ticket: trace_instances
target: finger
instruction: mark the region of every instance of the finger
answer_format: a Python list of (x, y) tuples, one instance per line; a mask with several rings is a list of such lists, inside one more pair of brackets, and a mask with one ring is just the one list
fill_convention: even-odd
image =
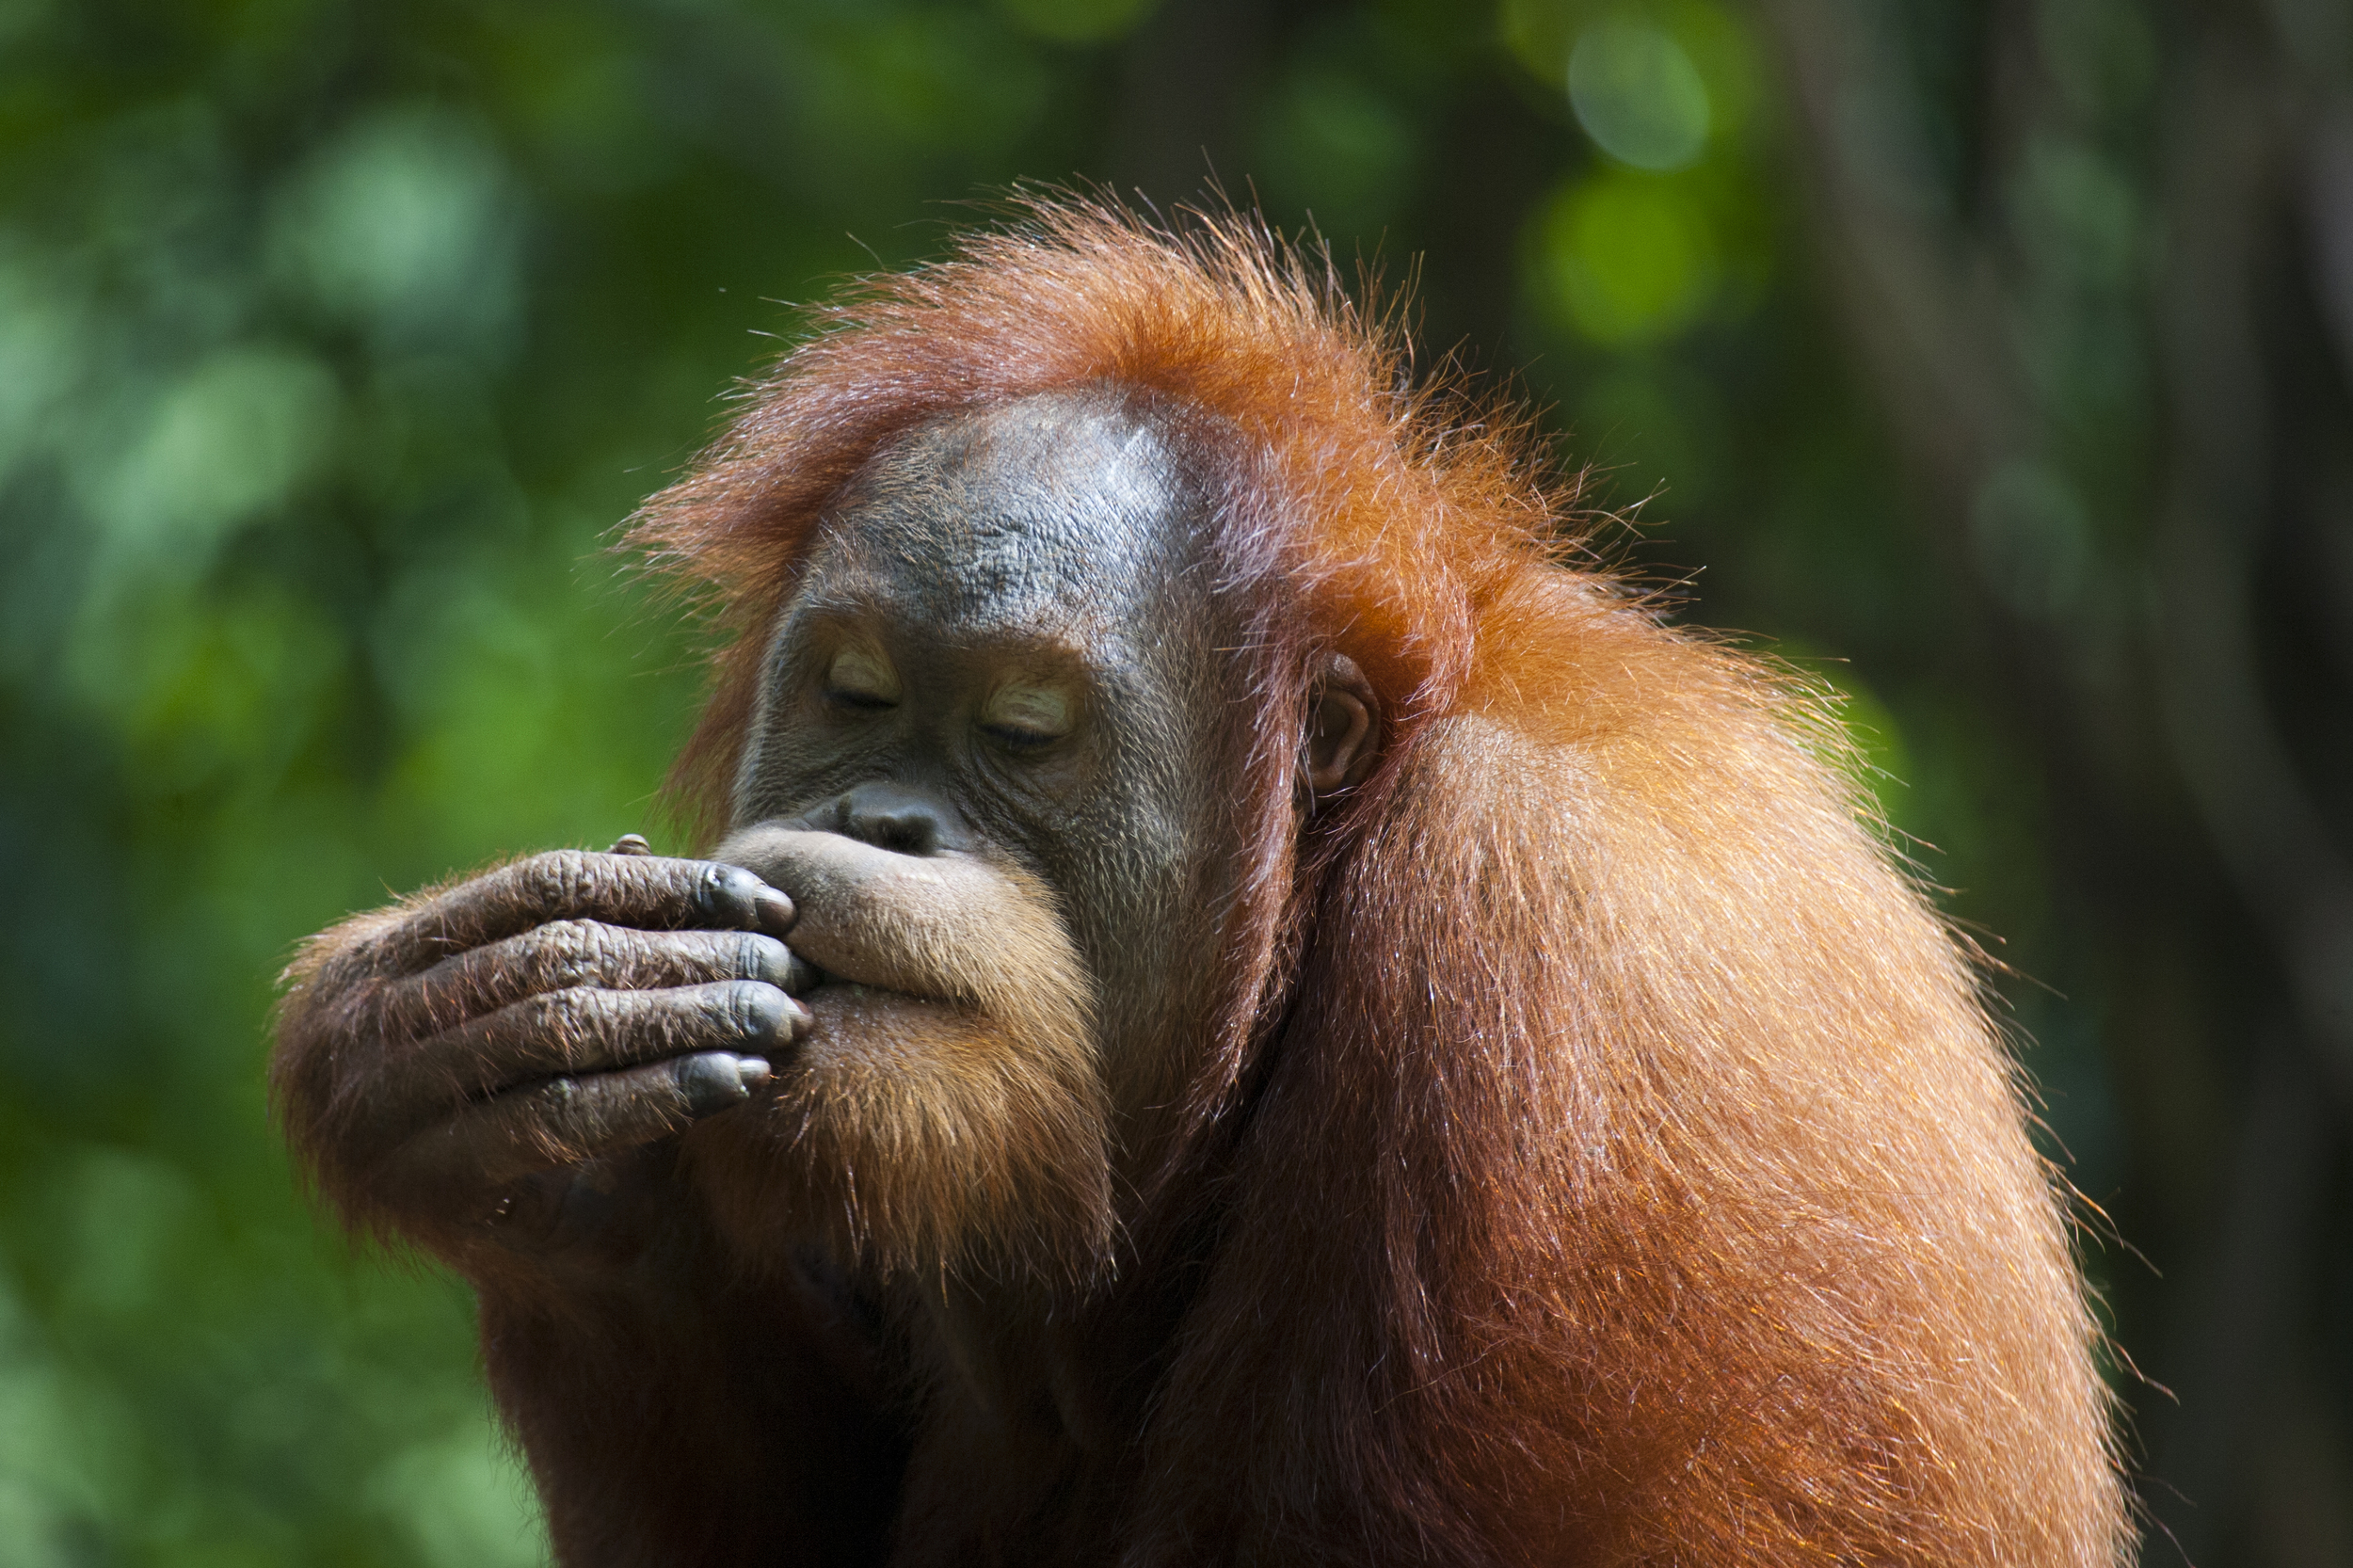
[(387, 1112), (397, 1102), (432, 1116), (453, 1102), (488, 1097), (531, 1079), (613, 1071), (692, 1053), (716, 1050), (764, 1057), (788, 1048), (807, 1033), (811, 1018), (806, 1007), (776, 986), (754, 981), (729, 982), (658, 990), (613, 990), (584, 986), (537, 995), (416, 1043), (396, 1067), (411, 1092), (387, 1096)]
[(556, 920), (591, 920), (643, 929), (755, 929), (780, 936), (792, 924), (792, 901), (747, 871), (712, 862), (633, 855), (606, 855), (567, 850), (534, 856), (465, 883), (421, 907), (386, 938), (399, 968), (411, 972), (447, 956)]
[(770, 1076), (769, 1064), (760, 1057), (713, 1051), (612, 1072), (552, 1078), (470, 1104), (403, 1142), (386, 1165), (384, 1179), (409, 1199), (446, 1213), (476, 1197), (488, 1208), (495, 1190), (541, 1173), (644, 1144), (744, 1102)]
[(649, 932), (584, 920), (565, 920), (446, 959), (417, 975), (392, 984), (383, 994), (383, 1032), (392, 1038), (412, 1038), (439, 1032), (539, 994), (582, 987), (619, 990), (662, 989), (736, 980), (758, 981), (796, 996), (811, 988), (820, 977), (814, 968), (773, 936), (755, 932), (719, 931)]

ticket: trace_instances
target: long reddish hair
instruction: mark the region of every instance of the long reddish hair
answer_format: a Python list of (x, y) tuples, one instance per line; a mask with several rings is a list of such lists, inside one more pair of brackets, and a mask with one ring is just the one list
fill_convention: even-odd
[[(1217, 500), (1213, 566), (1244, 620), (1255, 691), (1230, 824), (1246, 858), (1225, 922), (1228, 988), (1170, 1144), (1179, 1152), (1249, 1099), (1248, 1129), (1223, 1148), (1230, 1210), (1161, 1388), (1136, 1527), (1174, 1562), (1240, 1542), (1358, 1540), (1366, 1556), (1505, 1560), (2112, 1562), (2128, 1540), (2093, 1342), (2052, 1175), (2026, 1140), (2019, 1085), (1981, 1005), (1971, 960), (1866, 828), (1831, 727), (1801, 691), (1721, 644), (1674, 631), (1577, 552), (1569, 504), (1525, 414), (1411, 386), (1401, 332), (1353, 307), (1325, 269), (1232, 216), (1170, 232), (1105, 204), (1039, 204), (936, 265), (877, 280), (816, 312), (813, 332), (760, 379), (720, 445), (641, 515), (632, 539), (726, 606), (715, 694), (674, 781), (690, 808), (719, 818), (753, 700), (759, 645), (823, 511), (882, 443), (931, 420), (1037, 393), (1108, 385), (1174, 410)], [(1331, 811), (1302, 821), (1297, 756), (1311, 673), (1336, 649), (1366, 670), (1386, 715), (1377, 771)]]

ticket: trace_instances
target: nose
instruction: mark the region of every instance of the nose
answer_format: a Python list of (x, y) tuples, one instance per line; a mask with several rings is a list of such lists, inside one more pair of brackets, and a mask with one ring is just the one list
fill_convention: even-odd
[(858, 785), (838, 798), (830, 809), (831, 822), (814, 824), (854, 839), (901, 854), (922, 856), (962, 850), (968, 846), (963, 823), (951, 806), (932, 794), (892, 782), (877, 780)]

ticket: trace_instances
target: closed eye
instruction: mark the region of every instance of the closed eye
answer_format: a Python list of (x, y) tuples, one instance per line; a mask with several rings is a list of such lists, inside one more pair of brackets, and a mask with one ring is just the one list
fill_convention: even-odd
[(1058, 733), (1009, 725), (984, 724), (981, 728), (983, 732), (1005, 746), (1017, 751), (1034, 750), (1049, 744), (1063, 737)]
[(1009, 749), (1018, 752), (1038, 750), (1066, 736), (1072, 728), (1073, 702), (1069, 695), (1058, 687), (1016, 682), (1000, 687), (990, 696), (980, 717), (980, 728), (985, 735)]
[(857, 646), (839, 650), (826, 668), (823, 694), (829, 703), (857, 711), (880, 711), (895, 707), (902, 694), (899, 680), (888, 661), (876, 651)]

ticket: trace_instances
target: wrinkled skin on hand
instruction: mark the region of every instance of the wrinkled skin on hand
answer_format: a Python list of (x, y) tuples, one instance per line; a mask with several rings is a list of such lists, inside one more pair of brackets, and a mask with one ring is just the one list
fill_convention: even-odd
[(781, 939), (795, 919), (792, 900), (740, 867), (653, 856), (633, 835), (604, 855), (565, 851), (537, 855), (346, 923), (312, 940), (292, 969), (273, 1085), (296, 1140), (328, 1196), (359, 1225), (408, 1236), (472, 1275), (619, 1271), (640, 1256), (664, 1213), (681, 1217), (688, 1202), (676, 1172), (678, 1134), (744, 1103), (772, 1075), (771, 1060), (808, 1032), (808, 1012), (798, 1000), (817, 976)]

